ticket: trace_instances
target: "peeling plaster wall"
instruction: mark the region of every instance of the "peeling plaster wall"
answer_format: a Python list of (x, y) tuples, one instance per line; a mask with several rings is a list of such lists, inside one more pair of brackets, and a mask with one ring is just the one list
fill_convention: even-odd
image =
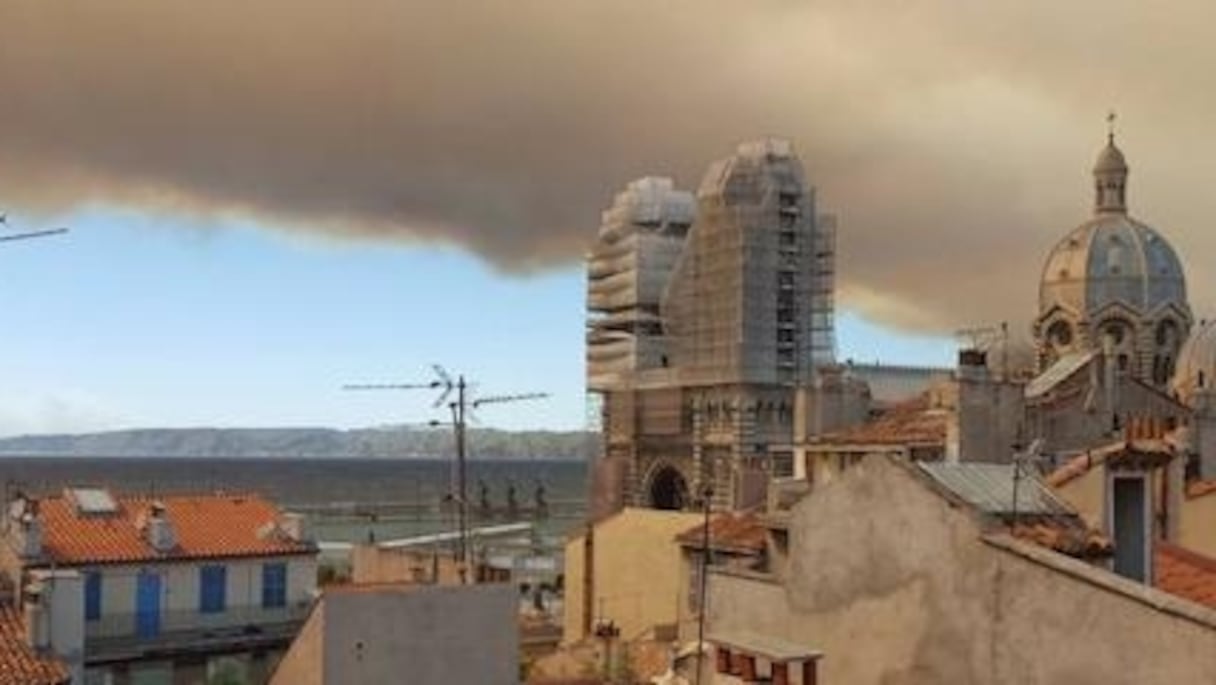
[[(1216, 628), (1153, 607), (1129, 594), (1161, 595), (1117, 578), (1126, 595), (984, 543), (974, 519), (919, 483), (917, 477), (885, 459), (866, 459), (838, 480), (803, 499), (792, 511), (790, 578), (785, 586), (740, 574), (713, 574), (710, 585), (713, 632), (748, 630), (788, 640), (825, 652), (820, 665), (821, 682), (855, 685), (911, 685), (953, 683), (1084, 685), (1209, 682), (1216, 671)], [(1081, 572), (1110, 579), (1110, 574), (1086, 568)]]

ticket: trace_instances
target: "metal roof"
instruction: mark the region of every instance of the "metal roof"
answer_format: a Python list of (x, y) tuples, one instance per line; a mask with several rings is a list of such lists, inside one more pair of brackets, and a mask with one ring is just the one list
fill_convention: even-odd
[(1025, 398), (1032, 399), (1044, 394), (1074, 374), (1096, 356), (1097, 351), (1080, 351), (1064, 354), (1047, 369), (1028, 383), (1024, 392)]
[[(994, 514), (1010, 514), (1014, 512), (1013, 499), (1014, 468), (1012, 464), (924, 462), (917, 464), (920, 469), (940, 485), (983, 512)], [(1075, 511), (1053, 493), (1036, 475), (1024, 472), (1018, 485), (1016, 512), (1020, 514), (1062, 516), (1075, 515)]]

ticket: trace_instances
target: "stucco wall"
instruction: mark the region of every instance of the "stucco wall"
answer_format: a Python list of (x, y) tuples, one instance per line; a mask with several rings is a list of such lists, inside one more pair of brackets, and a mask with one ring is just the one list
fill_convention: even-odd
[(1100, 530), (1106, 530), (1105, 521), (1104, 506), (1106, 482), (1105, 466), (1099, 465), (1056, 488), (1055, 491), (1059, 494), (1077, 510), (1089, 525)]
[[(615, 622), (625, 639), (633, 639), (647, 633), (657, 625), (675, 625), (680, 611), (681, 574), (687, 571), (681, 561), (681, 550), (674, 540), (678, 534), (703, 522), (701, 514), (641, 509), (626, 509), (594, 526), (592, 562), (593, 584), (590, 606), (594, 617), (602, 616)], [(587, 563), (584, 557), (584, 536), (578, 536), (567, 541), (565, 553), (565, 577), (566, 587), (563, 637), (568, 643), (582, 638), (585, 599), (583, 590)]]
[(1183, 514), (1180, 520), (1178, 544), (1209, 556), (1216, 557), (1216, 493), (1211, 493), (1203, 496), (1183, 499)]
[[(739, 575), (713, 574), (710, 579), (712, 631), (745, 630), (764, 633), (823, 651), (821, 682), (855, 685), (901, 685), (949, 683), (1112, 685), (1169, 682), (1209, 682), (1216, 671), (1216, 629), (985, 543), (971, 515), (928, 490), (914, 475), (882, 458), (864, 462), (828, 487), (817, 489), (792, 510), (790, 579), (787, 587)], [(1162, 594), (1070, 560), (1064, 560), (1133, 593)]]
[(323, 681), (322, 656), (324, 647), (325, 609), (324, 603), (320, 602), (313, 609), (308, 619), (295, 638), (268, 681), (269, 685), (321, 685)]
[(566, 542), (564, 552), (563, 637), (563, 643), (577, 642), (584, 637), (587, 618), (585, 585), (586, 581), (585, 557), (586, 533), (569, 538)]
[[(316, 560), (310, 557), (279, 557), (264, 559), (215, 561), (226, 567), (226, 604), (224, 613), (205, 615), (199, 613), (201, 563), (168, 563), (149, 565), (113, 565), (79, 568), (81, 572), (98, 571), (102, 576), (101, 620), (87, 625), (88, 636), (133, 634), (135, 629), (136, 589), (138, 575), (143, 571), (161, 574), (162, 630), (186, 629), (230, 623), (246, 623), (256, 619), (262, 608), (262, 567), (264, 563), (287, 563), (287, 607), (308, 604), (316, 587)], [(267, 620), (281, 620), (280, 611), (271, 610), (263, 617)]]

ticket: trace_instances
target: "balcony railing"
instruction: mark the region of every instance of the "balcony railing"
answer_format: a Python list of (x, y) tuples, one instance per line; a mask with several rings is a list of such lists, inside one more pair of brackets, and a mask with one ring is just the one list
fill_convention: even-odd
[(86, 660), (92, 663), (139, 657), (143, 655), (194, 652), (204, 653), (236, 647), (251, 649), (279, 646), (290, 642), (308, 614), (310, 603), (266, 610), (260, 607), (233, 607), (222, 612), (205, 614), (195, 611), (162, 611), (159, 615), (159, 625), (154, 634), (139, 635), (138, 618), (134, 613), (105, 614), (98, 620), (86, 622)]

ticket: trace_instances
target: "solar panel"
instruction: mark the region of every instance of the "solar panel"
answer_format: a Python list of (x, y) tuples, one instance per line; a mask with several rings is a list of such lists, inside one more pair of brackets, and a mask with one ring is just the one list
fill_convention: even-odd
[(116, 500), (107, 490), (95, 488), (72, 488), (68, 491), (70, 496), (75, 503), (79, 512), (83, 514), (104, 514), (117, 512), (118, 508)]

